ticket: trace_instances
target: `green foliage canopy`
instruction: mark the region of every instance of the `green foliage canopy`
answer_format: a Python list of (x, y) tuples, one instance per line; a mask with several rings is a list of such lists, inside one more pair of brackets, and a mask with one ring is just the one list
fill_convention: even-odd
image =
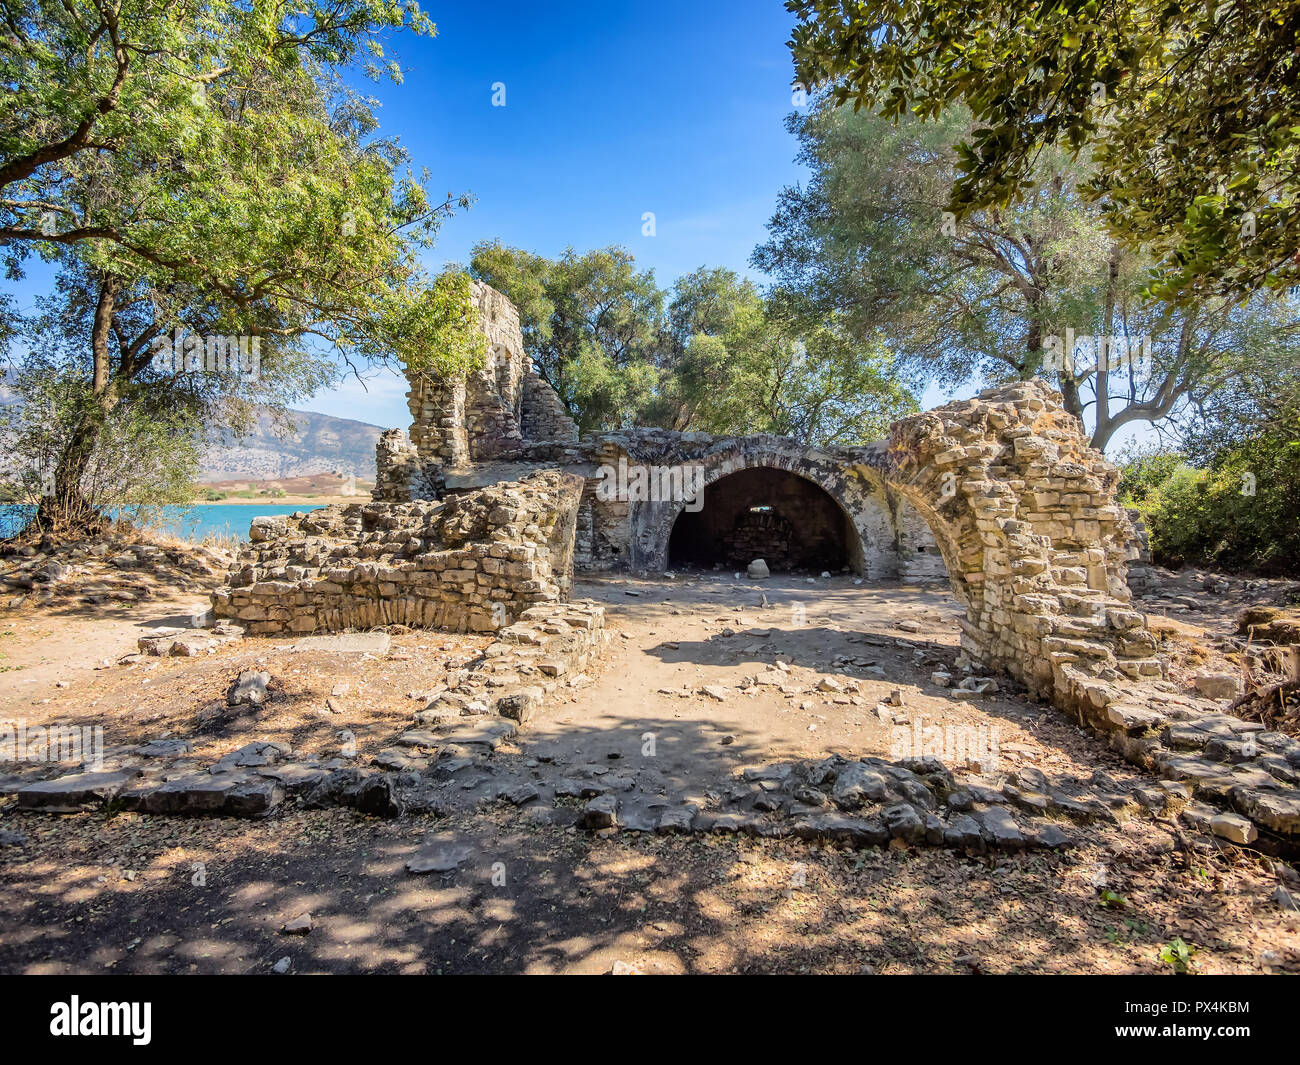
[[(1281, 353), (1296, 357), (1297, 319), (1293, 300), (1259, 293), (1241, 306), (1219, 297), (1188, 305), (1149, 298), (1144, 292), (1149, 262), (1110, 239), (1101, 210), (1080, 193), (1090, 174), (1086, 161), (1049, 148), (1036, 161), (1034, 186), (1013, 204), (972, 210), (959, 220), (944, 209), (961, 161), (958, 147), (971, 130), (970, 115), (953, 106), (926, 122), (907, 114), (891, 120), (867, 108), (855, 110), (823, 95), (788, 122), (800, 141), (800, 161), (812, 171), (807, 184), (782, 190), (767, 239), (752, 260), (823, 317), (838, 315), (853, 334), (879, 339), (896, 355), (908, 381), (934, 380), (954, 390), (972, 379), (996, 381), (1041, 376), (1056, 380), (1068, 408), (1091, 425), (1093, 445), (1102, 449), (1125, 424), (1179, 417), (1245, 364)], [(1074, 367), (1046, 364), (1046, 340), (1117, 337), (1110, 359), (1100, 359), (1100, 341), (1081, 344)], [(1150, 366), (1118, 356), (1142, 351), (1143, 337), (1149, 337)]]
[(1151, 287), (1156, 295), (1193, 299), (1214, 294), (1237, 300), (1265, 284), (1280, 288), (1300, 281), (1300, 81), (1295, 43), (1300, 33), (1300, 3), (1295, 0), (1235, 0), (1210, 5), (1198, 0), (1084, 0), (1046, 4), (1024, 0), (981, 6), (953, 0), (788, 0), (799, 20), (790, 42), (798, 78), (808, 86), (827, 83), (836, 100), (876, 109), (889, 118), (910, 113), (931, 120), (958, 102), (969, 108), (976, 123), (961, 147), (960, 168), (948, 205), (958, 215), (1009, 202), (1036, 186), (1038, 161), (1044, 149), (1090, 150), (1096, 166), (1082, 192), (1100, 205), (1112, 233), (1133, 251), (1145, 246), (1160, 264)]
[(415, 258), (457, 199), (432, 204), (422, 179), (402, 170), (406, 154), (393, 142), (373, 137), (377, 124), (369, 103), (339, 85), (330, 70), (360, 60), (374, 76), (401, 77), (395, 64), (384, 65), (384, 33), (401, 27), (432, 34), (433, 26), (416, 5), (374, 0), (321, 4), (273, 0), (110, 4), (97, 0), (24, 4), (0, 0), (8, 33), (0, 34), (0, 81), (16, 90), (0, 117), (0, 238), (11, 274), (34, 252), (55, 259), (70, 249), (103, 274), (163, 287), (180, 284), (242, 316), (270, 315), (277, 322), (249, 322), (266, 336), (320, 336), (347, 358), (430, 360), (442, 354), (424, 343), (438, 322), (437, 299), (424, 300), (434, 287)]
[(585, 432), (641, 425), (724, 434), (773, 433), (820, 443), (853, 443), (882, 437), (889, 422), (915, 409), (915, 399), (898, 383), (893, 362), (877, 344), (858, 341), (838, 316), (820, 316), (794, 294), (777, 292), (763, 298), (753, 284), (729, 270), (703, 267), (679, 279), (668, 292), (659, 289), (651, 272), (640, 272), (626, 249), (611, 248), (579, 254), (571, 249), (555, 261), (493, 242), (476, 246), (471, 267), (473, 274), (509, 296), (519, 309), (526, 350)]
[(1202, 406), (1193, 430), (1185, 435), (1181, 452), (1141, 452), (1127, 456), (1121, 490), (1124, 500), (1146, 516), (1156, 560), (1172, 566), (1185, 563), (1300, 575), (1300, 380), (1289, 363), (1261, 359), (1230, 379)]
[[(396, 361), (412, 372), (463, 373), (483, 354), (468, 305), (468, 279), (430, 277), (419, 262), (445, 216), (468, 197), (431, 198), (397, 142), (378, 137), (372, 103), (339, 83), (337, 69), (361, 64), (369, 75), (400, 81), (400, 69), (386, 53), (385, 37), (401, 28), (432, 35), (434, 26), (415, 4), (383, 0), (247, 0), (186, 0), (166, 5), (96, 0), (0, 1), (0, 82), (14, 91), (0, 117), (0, 244), (9, 276), (18, 276), (33, 253), (55, 262), (68, 297), (64, 310), (84, 314), (89, 325), (79, 367), (94, 400), (69, 428), (59, 465), (60, 497), (70, 499), (113, 409), (140, 383), (163, 389), (177, 412), (191, 412), (198, 392), (209, 416), (223, 413), (211, 386), (229, 383), (218, 377), (200, 385), (149, 374), (151, 345), (177, 327), (255, 337), (264, 342), (262, 400), (297, 395), (329, 378), (319, 367), (309, 369), (309, 343), (319, 343), (351, 370), (360, 363)], [(230, 392), (225, 424), (237, 427), (243, 395)], [(14, 321), (0, 316), (0, 342)]]

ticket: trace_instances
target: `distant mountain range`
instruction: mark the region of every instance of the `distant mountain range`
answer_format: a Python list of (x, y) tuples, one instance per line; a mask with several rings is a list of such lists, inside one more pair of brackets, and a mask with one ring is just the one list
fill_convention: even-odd
[[(202, 463), (201, 482), (274, 480), (329, 473), (350, 474), (363, 481), (373, 481), (375, 473), (375, 449), (383, 427), (349, 419), (334, 417), (314, 412), (290, 411), (298, 430), (282, 439), (274, 434), (269, 416), (263, 415), (248, 435), (235, 443), (228, 433), (220, 434), (209, 446)], [(10, 387), (15, 371), (6, 368), (0, 371), (0, 406), (18, 402)]]
[(367, 481), (374, 480), (376, 444), (384, 428), (372, 424), (306, 411), (291, 411), (297, 431), (285, 437), (274, 435), (269, 416), (262, 416), (250, 434), (235, 442), (227, 432), (210, 443), (203, 460), (200, 478), (203, 483), (239, 480), (270, 480), (333, 472)]

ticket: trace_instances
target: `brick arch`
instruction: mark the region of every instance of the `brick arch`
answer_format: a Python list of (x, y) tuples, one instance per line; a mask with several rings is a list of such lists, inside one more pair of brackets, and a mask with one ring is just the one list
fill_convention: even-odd
[[(882, 497), (883, 481), (872, 473), (795, 442), (782, 443), (779, 438), (757, 438), (735, 438), (724, 448), (684, 461), (684, 465), (699, 465), (704, 468), (703, 483), (707, 501), (708, 486), (730, 475), (748, 469), (773, 469), (793, 474), (821, 488), (834, 501), (846, 519), (846, 527), (851, 533), (848, 549), (850, 568), (859, 573), (867, 572), (867, 544), (880, 538), (882, 522), (888, 522), (888, 511)], [(668, 547), (673, 527), (686, 506), (682, 501), (635, 503), (631, 505), (634, 555), (630, 563), (639, 568), (662, 569), (668, 564)], [(874, 494), (878, 504), (873, 507), (867, 500)]]
[(1158, 677), (1162, 671), (1144, 617), (1132, 609), (1126, 562), (1132, 529), (1115, 499), (1119, 471), (1088, 445), (1079, 420), (1064, 410), (1059, 395), (1037, 380), (983, 391), (975, 399), (953, 403), (893, 424), (887, 447), (876, 453), (874, 465), (885, 484), (911, 502), (928, 520), (946, 560), (955, 589), (965, 588), (962, 648), (971, 663), (1017, 676), (1034, 693), (1083, 709), (1112, 679)]

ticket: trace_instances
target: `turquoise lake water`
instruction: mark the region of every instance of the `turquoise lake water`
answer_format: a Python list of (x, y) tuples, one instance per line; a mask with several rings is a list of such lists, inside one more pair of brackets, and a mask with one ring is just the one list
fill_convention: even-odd
[[(189, 540), (202, 541), (208, 534), (247, 540), (249, 526), (254, 517), (265, 515), (270, 516), (312, 511), (321, 507), (310, 505), (242, 504), (204, 503), (186, 507), (180, 506), (165, 507), (161, 518), (155, 527), (164, 532)], [(34, 508), (11, 504), (0, 505), (0, 536), (10, 536), (20, 531), (34, 512)]]

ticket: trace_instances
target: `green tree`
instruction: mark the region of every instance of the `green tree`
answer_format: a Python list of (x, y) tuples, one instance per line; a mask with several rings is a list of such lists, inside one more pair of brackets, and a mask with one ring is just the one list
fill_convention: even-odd
[[(18, 90), (0, 120), (0, 236), (11, 275), (34, 253), (57, 261), (67, 284), (80, 288), (68, 305), (85, 315), (90, 327), (81, 366), (93, 399), (70, 428), (56, 471), (58, 518), (76, 523), (94, 516), (77, 489), (109, 415), (149, 366), (153, 341), (190, 321), (262, 340), (266, 373), (303, 365), (303, 342), (313, 337), (350, 369), (360, 362), (397, 359), (416, 372), (461, 372), (482, 354), (470, 324), (467, 279), (427, 277), (417, 258), (456, 199), (433, 203), (396, 143), (378, 138), (371, 104), (340, 86), (331, 71), (360, 60), (377, 76), (385, 59), (382, 32), (406, 26), (430, 34), (433, 26), (416, 6), (369, 0), (325, 4), (273, 2), (117, 6), (96, 0), (18, 5), (0, 1), (8, 33), (0, 38), (0, 79)], [(144, 300), (154, 308), (147, 320), (125, 325)], [(172, 379), (172, 395), (183, 405), (187, 387)], [(283, 357), (267, 355), (276, 346), (288, 349)]]
[(887, 436), (889, 423), (916, 410), (916, 402), (896, 378), (891, 360), (881, 347), (862, 343), (837, 320), (824, 321), (801, 312), (796, 299), (780, 291), (767, 301), (741, 305), (727, 328), (718, 333), (699, 332), (692, 337), (676, 374), (687, 413), (682, 426), (722, 435), (765, 433), (792, 437), (816, 444), (858, 444)]
[(970, 109), (976, 125), (961, 145), (959, 170), (947, 205), (958, 216), (1009, 203), (1038, 185), (1037, 162), (1044, 149), (1090, 150), (1095, 164), (1081, 192), (1100, 207), (1112, 233), (1130, 249), (1148, 248), (1159, 264), (1152, 291), (1189, 300), (1215, 294), (1237, 299), (1266, 284), (1281, 288), (1300, 281), (1300, 82), (1295, 42), (1300, 33), (1300, 4), (1293, 0), (1249, 0), (1207, 5), (1199, 0), (1039, 3), (1026, 0), (975, 6), (955, 0), (862, 0), (789, 0), (786, 6), (800, 18), (790, 41), (798, 78), (807, 85), (827, 84), (836, 101), (877, 109), (889, 119), (910, 113), (931, 120), (959, 102)]
[(667, 293), (658, 288), (651, 272), (637, 272), (632, 255), (619, 247), (580, 254), (571, 249), (554, 261), (492, 242), (475, 247), (472, 272), (510, 297), (519, 309), (526, 350), (567, 405), (583, 432), (640, 425), (732, 435), (761, 432), (795, 436), (816, 443), (851, 443), (882, 437), (890, 421), (916, 408), (913, 399), (897, 381), (894, 364), (876, 341), (858, 341), (842, 316), (816, 314), (794, 293), (779, 293), (766, 300), (751, 282), (724, 268), (700, 268), (680, 278)]
[[(163, 504), (188, 503), (201, 458), (201, 429), (186, 412), (156, 401), (159, 393), (138, 389), (101, 419), (95, 443), (84, 458), (82, 477), (74, 488), (79, 500), (100, 515), (130, 516), (143, 524), (155, 516)], [(68, 427), (76, 425), (97, 405), (85, 378), (56, 359), (29, 362), (14, 377), (10, 386), (14, 401), (0, 408), (0, 445), (6, 457), (0, 493), (6, 501), (33, 506), (39, 512), (58, 502), (53, 474), (66, 447)]]
[(1183, 435), (1180, 451), (1130, 454), (1122, 466), (1125, 499), (1145, 514), (1156, 560), (1173, 566), (1185, 563), (1300, 575), (1300, 382), (1291, 363), (1265, 358), (1245, 366), (1200, 404)]
[[(727, 389), (732, 370), (739, 368), (726, 360), (729, 350), (734, 356), (735, 340), (746, 324), (762, 314), (763, 301), (755, 285), (729, 269), (702, 267), (676, 280), (668, 297), (668, 306), (656, 358), (662, 370), (655, 399), (642, 413), (643, 423), (683, 431), (694, 429), (718, 430), (722, 422), (702, 412), (721, 399), (713, 391)], [(726, 419), (727, 424), (746, 424), (738, 413)]]
[[(1119, 429), (1136, 421), (1159, 422), (1183, 412), (1234, 372), (1235, 365), (1274, 350), (1296, 351), (1296, 314), (1288, 298), (1257, 295), (1242, 307), (1217, 298), (1186, 306), (1144, 297), (1147, 262), (1110, 239), (1099, 210), (1079, 194), (1088, 168), (1060, 151), (1045, 150), (1036, 165), (1034, 187), (1011, 206), (970, 211), (960, 221), (945, 209), (960, 159), (958, 146), (970, 133), (970, 118), (961, 107), (949, 108), (927, 123), (907, 115), (892, 121), (865, 108), (855, 111), (823, 96), (806, 114), (791, 116), (790, 125), (801, 141), (800, 160), (813, 172), (808, 184), (782, 191), (767, 242), (756, 250), (753, 262), (824, 315), (838, 314), (852, 333), (885, 341), (911, 380), (932, 379), (953, 389), (973, 378), (996, 381), (1040, 375), (1055, 379), (1069, 410), (1091, 424), (1093, 446), (1104, 448)], [(1106, 351), (1099, 341), (1075, 351), (1076, 364), (1050, 363), (1046, 343), (1055, 336), (1062, 347), (1069, 336), (1121, 339)], [(1144, 359), (1142, 337), (1149, 337), (1149, 362)]]
[(1187, 465), (1185, 455), (1178, 451), (1167, 450), (1158, 446), (1136, 447), (1131, 445), (1120, 454), (1117, 460), (1123, 474), (1120, 489), (1120, 501), (1127, 506), (1142, 508), (1174, 473)]
[[(316, 101), (315, 73), (361, 60), (370, 74), (401, 78), (395, 63), (381, 72), (383, 31), (408, 26), (417, 33), (434, 33), (434, 26), (416, 5), (363, 0), (316, 3), (309, 0), (182, 0), (164, 5), (83, 0), (0, 0), (0, 82), (7, 86), (6, 106), (0, 116), (0, 235), (15, 259), (57, 243), (106, 242), (150, 262), (190, 267), (234, 283), (240, 274), (222, 271), (228, 249), (196, 244), (202, 217), (190, 201), (196, 192), (215, 192), (212, 214), (235, 213), (240, 207), (218, 187), (195, 187), (209, 168), (226, 166), (230, 178), (250, 178), (249, 166), (266, 160), (254, 142), (270, 135), (273, 150), (319, 137), (321, 116), (300, 105)], [(282, 195), (304, 207), (309, 196), (330, 193), (329, 174), (289, 174), (297, 180)], [(307, 176), (318, 178), (319, 187), (302, 187)], [(352, 120), (371, 123), (363, 107)], [(239, 113), (258, 102), (257, 117)], [(244, 220), (251, 227), (264, 220), (255, 214)], [(267, 94), (283, 95), (280, 101), (257, 100)], [(272, 168), (255, 176), (274, 181)], [(129, 160), (130, 166), (109, 167), (116, 160)], [(332, 137), (320, 144), (329, 153)]]
[(495, 242), (483, 242), (472, 248), (471, 274), (505, 294), (519, 308), (524, 344), (541, 377), (556, 391), (583, 432), (622, 427), (640, 421), (638, 415), (652, 404), (661, 375), (657, 362), (665, 299), (651, 271), (637, 271), (634, 257), (624, 248), (612, 247), (579, 254), (571, 248), (555, 261)]

